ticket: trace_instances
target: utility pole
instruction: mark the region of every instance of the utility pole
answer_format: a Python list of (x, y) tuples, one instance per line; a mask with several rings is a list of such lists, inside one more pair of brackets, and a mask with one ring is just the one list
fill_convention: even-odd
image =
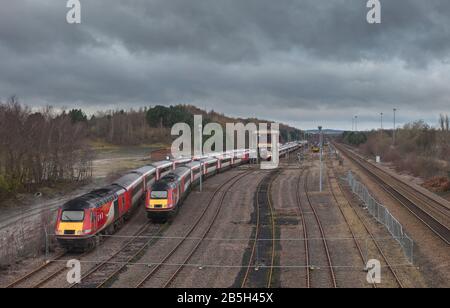
[(358, 117), (356, 114), (355, 117), (355, 129), (356, 133), (358, 129), (357, 126)]
[(383, 112), (380, 113), (381, 125), (381, 132), (383, 129)]
[[(202, 129), (202, 124), (199, 124), (198, 126), (200, 145), (201, 155), (201, 157), (203, 153), (202, 146), (203, 148), (202, 136), (203, 138)], [(202, 192), (203, 172), (203, 163), (204, 162), (200, 161), (200, 170), (201, 168), (200, 177), (200, 183), (199, 188), (200, 186), (200, 192)]]
[(319, 135), (320, 151), (320, 185), (319, 189), (321, 193), (323, 190), (323, 182), (322, 184), (323, 178), (323, 143), (322, 126), (320, 126), (318, 127), (319, 131)]
[(384, 136), (383, 135), (383, 112), (381, 112), (380, 115), (380, 137)]
[(352, 133), (354, 130), (354, 117), (352, 117)]
[(259, 127), (257, 127), (256, 136), (256, 164), (259, 165), (260, 163), (260, 149), (259, 144), (260, 140), (259, 136), (260, 137)]
[(397, 109), (395, 108), (393, 108), (393, 126), (394, 124), (393, 129), (393, 144), (395, 147), (396, 141), (396, 113)]

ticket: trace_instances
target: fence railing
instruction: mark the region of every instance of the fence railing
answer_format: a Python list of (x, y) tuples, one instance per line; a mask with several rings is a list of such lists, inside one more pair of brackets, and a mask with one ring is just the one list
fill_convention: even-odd
[(348, 183), (353, 193), (359, 197), (369, 212), (380, 224), (384, 225), (389, 232), (393, 237), (401, 246), (404, 253), (410, 263), (412, 264), (414, 260), (413, 256), (414, 250), (414, 242), (404, 231), (402, 226), (394, 216), (389, 211), (386, 207), (379, 203), (376, 199), (372, 197), (367, 187), (355, 179), (352, 172), (349, 170), (347, 178)]

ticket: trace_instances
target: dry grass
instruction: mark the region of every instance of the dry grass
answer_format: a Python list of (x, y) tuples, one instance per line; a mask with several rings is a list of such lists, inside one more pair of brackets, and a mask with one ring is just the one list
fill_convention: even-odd
[(380, 155), (383, 161), (392, 163), (398, 171), (406, 172), (412, 175), (426, 179), (438, 177), (447, 178), (450, 170), (450, 165), (449, 148), (450, 140), (448, 132), (438, 130), (431, 128), (422, 122), (416, 122), (405, 126), (404, 128), (397, 131), (396, 145), (393, 146), (392, 132), (386, 131), (382, 133), (378, 131), (368, 132), (368, 141), (359, 147), (362, 152), (372, 157)]

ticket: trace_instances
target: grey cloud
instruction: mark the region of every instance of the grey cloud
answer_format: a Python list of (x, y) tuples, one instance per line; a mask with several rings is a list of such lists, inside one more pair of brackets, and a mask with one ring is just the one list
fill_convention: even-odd
[[(450, 2), (443, 0), (408, 0), (382, 1), (382, 25), (369, 25), (365, 20), (366, 0), (344, 0), (327, 1), (307, 0), (244, 0), (127, 0), (103, 0), (83, 1), (82, 25), (65, 24), (65, 0), (17, 0), (2, 4), (0, 12), (0, 97), (16, 94), (30, 105), (47, 104), (70, 107), (74, 105), (90, 108), (128, 107), (155, 104), (191, 103), (242, 116), (261, 116), (298, 123), (309, 121), (315, 112), (331, 123), (347, 123), (349, 114), (366, 112), (368, 121), (381, 110), (389, 110), (393, 105), (410, 112), (404, 114), (432, 119), (432, 114), (448, 110), (450, 73)], [(421, 112), (425, 104), (428, 112)]]

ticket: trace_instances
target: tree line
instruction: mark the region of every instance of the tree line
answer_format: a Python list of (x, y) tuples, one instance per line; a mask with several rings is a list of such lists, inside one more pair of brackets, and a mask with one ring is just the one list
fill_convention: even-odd
[(37, 113), (19, 103), (17, 98), (13, 97), (5, 102), (0, 102), (0, 196), (13, 194), (21, 190), (31, 191), (40, 186), (63, 181), (82, 181), (87, 179), (91, 176), (92, 160), (92, 154), (85, 142), (88, 131), (85, 124), (73, 122), (71, 116), (64, 112), (58, 113), (48, 106)]
[[(245, 124), (251, 121), (258, 123), (257, 119), (234, 119), (213, 111), (207, 112), (190, 105), (164, 106), (155, 106), (148, 108), (121, 110), (101, 111), (89, 116), (81, 109), (57, 111), (49, 106), (39, 111), (35, 111), (19, 103), (16, 97), (12, 97), (5, 102), (0, 102), (0, 196), (10, 195), (22, 190), (32, 191), (38, 187), (52, 183), (67, 181), (75, 182), (89, 179), (92, 175), (92, 162), (94, 155), (90, 146), (92, 139), (112, 144), (125, 146), (158, 143), (169, 144), (177, 136), (171, 136), (171, 129), (174, 124), (182, 122), (193, 126), (194, 114), (202, 114), (204, 125), (211, 122), (216, 122), (224, 126), (229, 122), (241, 122)], [(281, 142), (299, 139), (301, 134), (300, 130), (284, 125), (280, 125)]]
[(381, 156), (382, 160), (394, 163), (397, 168), (425, 178), (440, 176), (447, 177), (450, 173), (450, 123), (448, 115), (439, 115), (438, 125), (433, 127), (421, 120), (408, 123), (395, 131), (395, 145), (394, 142), (394, 130), (377, 130), (365, 132), (345, 132), (342, 137), (344, 142), (358, 147), (366, 154), (372, 156)]
[[(68, 113), (72, 118), (73, 122), (80, 122), (87, 123), (91, 137), (106, 141), (106, 142), (119, 145), (136, 145), (148, 143), (170, 143), (174, 138), (170, 133), (173, 125), (177, 123), (187, 123), (193, 130), (193, 125), (194, 115), (202, 115), (203, 125), (213, 122), (220, 124), (225, 128), (225, 123), (236, 122), (241, 122), (245, 124), (251, 121), (257, 123), (262, 122), (261, 120), (253, 119), (238, 119), (227, 117), (223, 114), (218, 113), (212, 110), (208, 112), (190, 105), (162, 106), (158, 105), (148, 108), (141, 108), (137, 110), (132, 109), (128, 110), (117, 110), (102, 112), (98, 112), (89, 119), (82, 110), (72, 110)], [(300, 139), (301, 131), (297, 129), (284, 125), (280, 125), (280, 136), (281, 142), (285, 142)]]

